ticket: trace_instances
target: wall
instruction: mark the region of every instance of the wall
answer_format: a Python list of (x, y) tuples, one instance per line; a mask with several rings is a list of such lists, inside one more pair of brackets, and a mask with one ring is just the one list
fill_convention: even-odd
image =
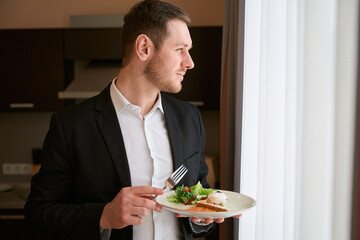
[[(42, 147), (43, 141), (48, 128), (51, 114), (49, 113), (0, 113), (0, 164), (7, 163), (32, 163), (32, 148), (37, 148)], [(8, 175), (4, 176), (1, 168), (0, 181), (1, 182), (5, 180), (13, 182), (22, 182), (30, 180), (30, 176), (18, 175)]]
[[(70, 15), (113, 14), (124, 14), (137, 0), (109, 0), (105, 1), (95, 0), (79, 0), (75, 1), (65, 0), (61, 1), (49, 0), (0, 0), (0, 29), (41, 28), (65, 28), (69, 26), (69, 21)], [(41, 147), (49, 125), (51, 113), (0, 113), (0, 167), (4, 163), (32, 163), (32, 158), (31, 149), (35, 147)], [(223, 0), (171, 0), (170, 2), (182, 8), (189, 13), (192, 19), (192, 26), (221, 26), (223, 21)], [(207, 133), (207, 143), (205, 149), (205, 153), (219, 157), (220, 153), (220, 129), (219, 131), (220, 120), (219, 111), (201, 111)], [(4, 176), (1, 167), (0, 174), (0, 182), (8, 181), (15, 182), (22, 182), (30, 180), (30, 176)]]
[[(74, 1), (70, 0), (0, 0), (0, 28), (61, 28), (69, 26), (69, 15), (76, 15), (109, 14), (125, 14), (137, 0), (109, 0), (105, 1), (95, 0), (78, 0)], [(218, 26), (223, 24), (223, 10), (224, 0), (169, 0), (169, 2), (182, 8), (192, 17), (192, 26), (205, 26), (213, 25)]]

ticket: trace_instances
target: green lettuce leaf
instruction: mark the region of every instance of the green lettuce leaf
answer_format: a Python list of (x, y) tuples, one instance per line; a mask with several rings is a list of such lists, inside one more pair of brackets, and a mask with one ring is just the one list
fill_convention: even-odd
[(203, 195), (207, 196), (211, 193), (215, 191), (214, 190), (210, 188), (207, 189), (203, 188), (203, 187), (199, 180), (198, 183), (195, 185), (191, 187), (193, 193), (197, 195)]
[(197, 184), (191, 187), (190, 187), (192, 191), (191, 192), (185, 191), (182, 190), (186, 188), (183, 184), (181, 187), (177, 187), (174, 195), (167, 197), (167, 199), (169, 202), (180, 203), (185, 203), (189, 201), (190, 199), (195, 198), (195, 199), (192, 203), (194, 204), (201, 198), (196, 196), (207, 196), (214, 191), (214, 190), (210, 188), (208, 189), (203, 188), (202, 183), (201, 185), (200, 180)]

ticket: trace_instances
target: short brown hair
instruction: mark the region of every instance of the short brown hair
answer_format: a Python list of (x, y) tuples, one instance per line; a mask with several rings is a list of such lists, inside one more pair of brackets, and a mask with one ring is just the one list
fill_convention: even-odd
[(188, 25), (191, 21), (189, 15), (183, 10), (169, 3), (156, 0), (145, 0), (138, 3), (131, 8), (130, 12), (125, 15), (124, 20), (124, 24), (122, 28), (123, 63), (122, 66), (126, 65), (132, 53), (132, 49), (136, 39), (141, 34), (145, 34), (151, 39), (154, 44), (156, 49), (160, 48), (167, 33), (167, 22), (172, 19), (179, 19), (183, 21)]

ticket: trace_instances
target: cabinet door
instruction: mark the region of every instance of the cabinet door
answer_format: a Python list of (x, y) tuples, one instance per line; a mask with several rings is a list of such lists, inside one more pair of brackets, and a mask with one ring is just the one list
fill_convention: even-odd
[(107, 59), (121, 59), (122, 55), (121, 32), (121, 28), (107, 28), (79, 29), (73, 28), (75, 29), (65, 29), (64, 35), (65, 49), (65, 58), (75, 60), (84, 60)]
[(0, 111), (11, 111), (15, 110), (24, 111), (28, 110), (33, 111), (50, 111), (57, 110), (63, 107), (63, 101), (58, 99), (57, 93), (64, 88), (64, 70), (63, 47), (63, 29), (29, 29), (27, 30), (0, 30), (0, 37)]

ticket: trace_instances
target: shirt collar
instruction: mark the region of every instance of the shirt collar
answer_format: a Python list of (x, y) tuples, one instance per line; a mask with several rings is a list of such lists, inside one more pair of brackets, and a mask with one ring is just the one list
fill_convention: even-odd
[[(117, 88), (115, 84), (117, 79), (116, 77), (115, 80), (114, 78), (110, 87), (110, 93), (111, 97), (115, 110), (117, 113), (122, 111), (127, 105), (129, 105), (136, 106), (132, 104), (121, 94), (121, 93)], [(161, 95), (159, 92), (157, 100), (153, 107), (149, 113), (151, 113), (158, 109), (164, 114), (164, 112), (161, 99)]]

